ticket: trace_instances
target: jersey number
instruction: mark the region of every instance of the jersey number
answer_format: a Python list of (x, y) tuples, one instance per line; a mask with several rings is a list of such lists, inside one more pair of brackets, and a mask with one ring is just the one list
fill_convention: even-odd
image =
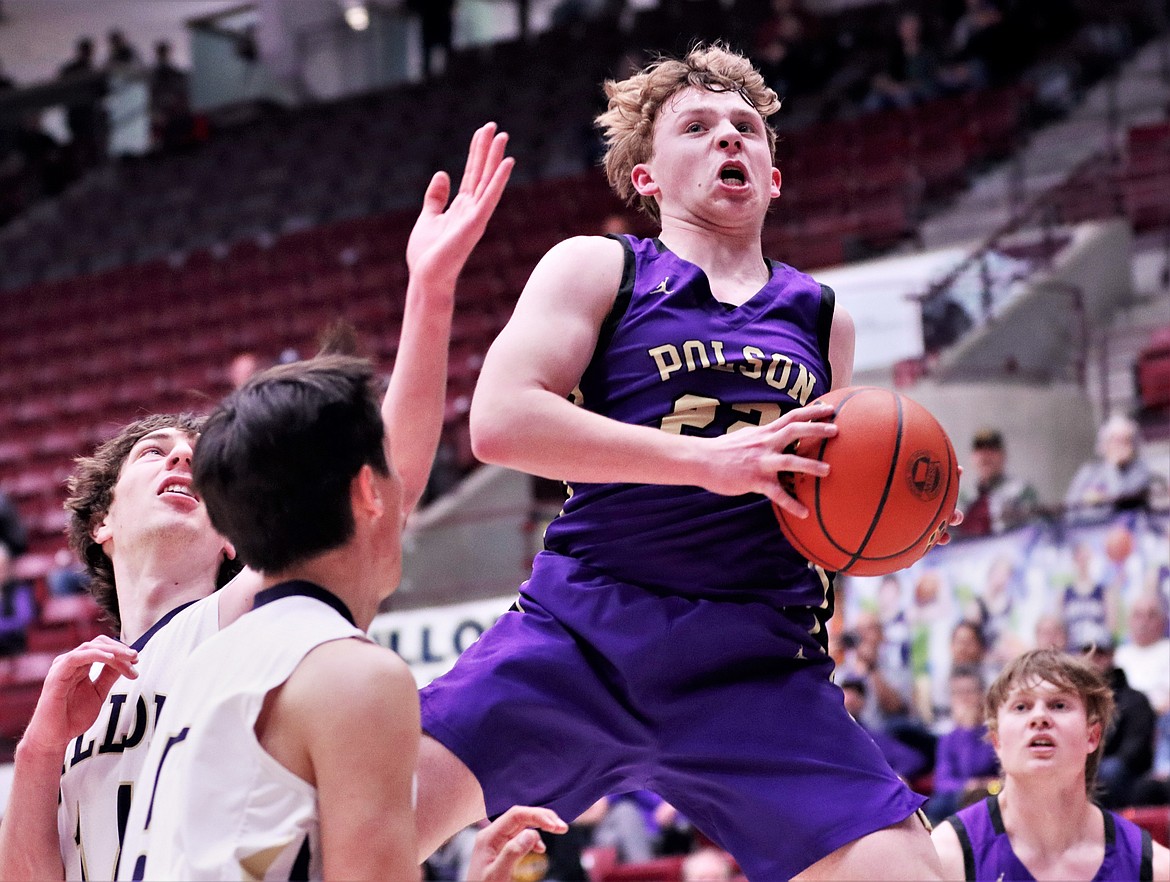
[[(165, 762), (172, 748), (186, 739), (189, 732), (189, 727), (184, 727), (178, 734), (168, 738), (159, 760), (158, 766), (155, 772), (155, 778), (147, 811), (144, 829), (149, 830), (159, 782)], [(145, 878), (145, 870), (146, 854), (141, 854), (136, 860), (132, 877), (135, 882), (142, 882)]]
[(701, 430), (711, 425), (715, 420), (720, 408), (751, 419), (738, 419), (727, 427), (726, 434), (745, 428), (765, 425), (778, 419), (782, 413), (781, 406), (773, 402), (751, 403), (731, 403), (725, 404), (717, 399), (693, 394), (685, 394), (676, 400), (672, 412), (663, 418), (660, 425), (661, 430), (676, 434), (695, 434), (691, 432), (684, 432), (685, 428)]

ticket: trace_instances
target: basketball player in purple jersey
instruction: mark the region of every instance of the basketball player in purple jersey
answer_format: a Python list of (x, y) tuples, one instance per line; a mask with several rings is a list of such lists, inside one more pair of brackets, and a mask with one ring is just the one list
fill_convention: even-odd
[(734, 855), (749, 879), (939, 879), (939, 861), (917, 812), (923, 800), (893, 774), (874, 743), (846, 713), (826, 647), (825, 626), (833, 608), (832, 576), (810, 566), (780, 535), (771, 503), (803, 517), (808, 512), (782, 489), (778, 472), (826, 473), (827, 466), (801, 456), (796, 448), (836, 434), (816, 397), (851, 380), (855, 329), (828, 287), (762, 254), (760, 229), (782, 180), (773, 160), (775, 135), (765, 121), (780, 104), (747, 59), (714, 45), (606, 85), (610, 108), (598, 118), (607, 138), (606, 168), (612, 186), (662, 224), (659, 238), (579, 237), (559, 243), (540, 261), (486, 360), (472, 406), (472, 441), (479, 458), (570, 483), (571, 493), (511, 610), (422, 695), (424, 741), (420, 757), (420, 846), (426, 854), (461, 826), (517, 803), (544, 805), (571, 819), (607, 793), (650, 788)]
[[(121, 641), (102, 636), (58, 657), (48, 674), (36, 710), (17, 749), (12, 789), (0, 832), (0, 879), (112, 878), (117, 873), (123, 832), (135, 781), (177, 666), (194, 647), (248, 610), (261, 578), (247, 569), (219, 592), (235, 550), (210, 524), (204, 504), (192, 488), (192, 456), (204, 420), (188, 415), (156, 415), (134, 422), (79, 464), (71, 485), (71, 539), (87, 563), (100, 603), (119, 629)], [(410, 276), (396, 364), (381, 408), (389, 445), (401, 482), (404, 517), (422, 496), (441, 427), (449, 334), (457, 277), (498, 202), (513, 161), (504, 157), (506, 136), (489, 123), (473, 136), (460, 189), (449, 206), (450, 180), (444, 172), (433, 178), (406, 250)], [(482, 834), (481, 861), (498, 878), (507, 878), (516, 859), (517, 813), (509, 824)], [(90, 667), (104, 664), (101, 674), (91, 681)], [(531, 845), (531, 833), (517, 843)]]
[(1109, 684), (1085, 661), (1056, 649), (1030, 650), (1009, 663), (990, 688), (985, 700), (986, 719), (1004, 776), (1001, 792), (962, 810), (938, 826), (932, 835), (948, 880), (1059, 880), (1063, 882), (1123, 880), (1170, 880), (1170, 849), (1152, 841), (1149, 832), (1116, 814), (1095, 805), (1092, 800), (1107, 727), (1115, 707)]

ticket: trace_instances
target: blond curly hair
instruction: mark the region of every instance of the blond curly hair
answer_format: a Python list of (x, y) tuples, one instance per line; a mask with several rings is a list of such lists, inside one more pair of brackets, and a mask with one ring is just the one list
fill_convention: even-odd
[(618, 196), (630, 204), (637, 204), (657, 223), (661, 219), (656, 199), (640, 196), (633, 187), (631, 176), (634, 167), (649, 160), (652, 155), (653, 127), (662, 106), (677, 92), (690, 87), (698, 87), (717, 92), (728, 91), (736, 92), (763, 117), (770, 150), (775, 154), (776, 134), (766, 120), (780, 109), (780, 99), (746, 57), (720, 43), (696, 46), (681, 59), (660, 58), (625, 80), (605, 80), (604, 87), (609, 107), (594, 121), (603, 132), (606, 148), (603, 163), (611, 187)]

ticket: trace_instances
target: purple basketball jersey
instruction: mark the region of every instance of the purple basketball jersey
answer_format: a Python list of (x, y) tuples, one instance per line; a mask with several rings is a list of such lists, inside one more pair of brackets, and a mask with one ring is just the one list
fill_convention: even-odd
[[(963, 853), (966, 880), (1001, 880), (1005, 882), (1033, 882), (1034, 877), (1014, 852), (1004, 826), (997, 797), (991, 796), (960, 811), (949, 819), (959, 838)], [(1103, 811), (1105, 826), (1105, 856), (1092, 882), (1119, 882), (1152, 879), (1152, 841), (1149, 833), (1131, 822), (1107, 810)]]
[[(583, 407), (620, 421), (688, 435), (714, 437), (744, 426), (763, 425), (827, 392), (832, 382), (827, 352), (834, 300), (832, 291), (787, 265), (769, 261), (770, 279), (751, 299), (734, 309), (714, 299), (703, 270), (671, 252), (659, 240), (617, 236), (626, 250), (625, 271), (612, 313), (601, 330), (597, 348), (574, 396)], [(781, 535), (769, 500), (756, 494), (728, 498), (691, 486), (574, 483), (562, 514), (547, 528), (546, 549), (566, 555), (621, 580), (670, 593), (697, 597), (766, 590), (781, 605), (817, 606), (825, 601), (825, 584)]]

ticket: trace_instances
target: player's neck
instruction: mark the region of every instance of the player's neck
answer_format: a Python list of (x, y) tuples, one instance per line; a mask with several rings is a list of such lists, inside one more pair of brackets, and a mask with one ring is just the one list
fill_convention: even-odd
[(368, 629), (385, 593), (371, 582), (371, 567), (345, 547), (324, 553), (280, 572), (264, 575), (262, 588), (266, 589), (286, 581), (299, 580), (310, 582), (319, 586), (333, 594), (345, 604), (353, 616), (355, 625), (363, 631)]
[(662, 218), (660, 238), (674, 253), (703, 268), (709, 275), (713, 272), (722, 273), (748, 272), (761, 277), (765, 273), (759, 229), (736, 229), (718, 230), (691, 220), (681, 220), (667, 216)]
[(168, 613), (180, 606), (207, 596), (214, 591), (218, 564), (209, 570), (193, 572), (178, 566), (173, 555), (132, 563), (114, 561), (114, 569), (121, 622), (121, 639), (131, 645)]
[(742, 231), (716, 232), (695, 225), (664, 218), (660, 240), (675, 254), (702, 269), (710, 282), (713, 294), (720, 300), (737, 303), (745, 300), (761, 288), (768, 279), (769, 271), (762, 254), (759, 233), (750, 234)]
[(1017, 853), (1024, 847), (1033, 852), (1054, 855), (1067, 851), (1075, 843), (1081, 842), (1101, 824), (1099, 810), (1086, 797), (1083, 780), (1068, 782), (1033, 780), (1025, 782), (1008, 782), (999, 797), (999, 805), (1005, 828)]

